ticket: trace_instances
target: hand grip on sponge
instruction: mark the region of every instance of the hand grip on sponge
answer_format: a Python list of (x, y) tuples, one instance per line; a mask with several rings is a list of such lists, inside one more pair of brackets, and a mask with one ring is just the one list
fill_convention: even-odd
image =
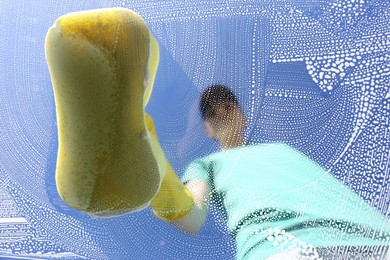
[[(166, 170), (169, 164), (165, 158), (156, 136), (152, 135), (147, 128), (144, 109), (150, 97), (157, 68), (159, 52), (157, 42), (141, 17), (132, 11), (121, 8), (110, 8), (71, 13), (60, 17), (47, 33), (45, 45), (46, 57), (53, 86), (56, 106), (59, 145), (57, 158), (56, 181), (58, 191), (63, 200), (72, 207), (95, 216), (109, 217), (133, 212), (147, 207), (153, 198), (157, 201), (165, 182)], [(182, 201), (182, 196), (188, 196), (187, 201), (192, 205), (192, 197), (179, 185), (178, 201)], [(161, 203), (152, 203), (158, 208), (171, 207)], [(183, 212), (180, 208), (172, 210)]]
[(184, 217), (190, 213), (193, 207), (193, 198), (191, 193), (181, 182), (174, 172), (171, 166), (165, 157), (157, 138), (154, 127), (154, 123), (151, 116), (145, 114), (146, 125), (153, 141), (152, 146), (156, 152), (154, 153), (159, 155), (160, 162), (159, 164), (164, 175), (160, 188), (157, 194), (152, 200), (150, 205), (153, 209), (154, 214), (160, 218), (167, 221), (175, 221)]

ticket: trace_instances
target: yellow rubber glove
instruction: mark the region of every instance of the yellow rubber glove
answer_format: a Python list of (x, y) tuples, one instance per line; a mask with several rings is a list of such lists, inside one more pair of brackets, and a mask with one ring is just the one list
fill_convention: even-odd
[(155, 215), (164, 220), (169, 221), (175, 221), (184, 217), (190, 213), (193, 207), (193, 198), (191, 193), (181, 182), (174, 172), (170, 164), (166, 159), (159, 143), (157, 137), (154, 127), (154, 123), (151, 117), (147, 113), (145, 119), (147, 127), (153, 141), (151, 143), (157, 157), (159, 162), (160, 169), (163, 173), (164, 177), (158, 192), (151, 202), (151, 206)]

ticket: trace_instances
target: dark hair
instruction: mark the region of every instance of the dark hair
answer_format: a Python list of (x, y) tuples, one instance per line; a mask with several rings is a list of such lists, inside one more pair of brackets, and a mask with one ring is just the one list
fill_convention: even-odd
[(232, 103), (239, 106), (238, 100), (232, 91), (227, 87), (223, 85), (211, 85), (205, 89), (202, 94), (200, 100), (199, 105), (199, 109), (203, 120), (212, 119), (215, 115), (214, 106), (223, 103), (230, 104)]

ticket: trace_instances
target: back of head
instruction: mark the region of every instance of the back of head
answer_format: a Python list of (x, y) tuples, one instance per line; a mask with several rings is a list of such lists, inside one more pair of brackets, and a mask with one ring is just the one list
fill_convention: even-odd
[(213, 120), (217, 116), (215, 110), (217, 106), (224, 106), (228, 107), (234, 105), (239, 106), (238, 100), (232, 91), (227, 87), (223, 85), (211, 85), (205, 89), (202, 94), (200, 100), (199, 105), (199, 109), (203, 120)]

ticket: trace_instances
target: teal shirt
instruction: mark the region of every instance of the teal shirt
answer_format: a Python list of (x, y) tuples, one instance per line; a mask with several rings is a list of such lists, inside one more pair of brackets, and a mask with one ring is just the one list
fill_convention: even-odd
[(182, 179), (183, 183), (193, 179), (202, 180), (208, 183), (213, 191), (212, 197), (226, 215), (228, 228), (237, 241), (237, 254), (245, 255), (256, 246), (264, 257), (284, 250), (292, 246), (305, 247), (309, 246), (320, 247), (347, 245), (389, 245), (389, 221), (349, 188), (341, 183), (328, 172), (304, 155), (284, 144), (274, 143), (257, 145), (245, 146), (222, 151), (194, 161), (188, 167)]

